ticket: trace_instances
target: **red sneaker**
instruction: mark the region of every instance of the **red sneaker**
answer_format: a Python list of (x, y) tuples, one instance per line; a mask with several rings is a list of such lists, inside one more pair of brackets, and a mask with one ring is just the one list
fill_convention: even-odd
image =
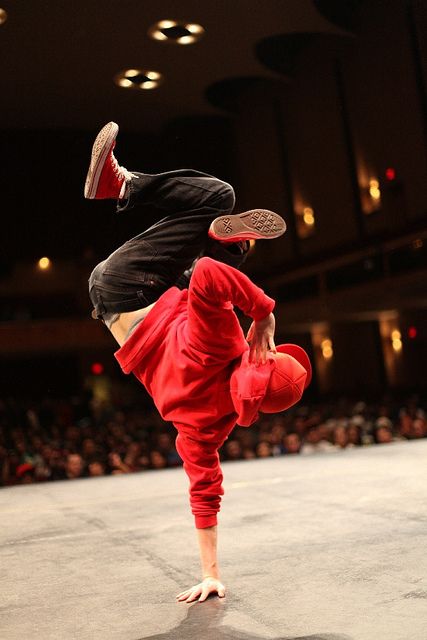
[(208, 233), (210, 237), (223, 242), (238, 242), (244, 240), (251, 240), (270, 239), (277, 238), (286, 232), (286, 223), (279, 215), (271, 211), (262, 209), (254, 209), (238, 214), (221, 216), (216, 218), (211, 224)]
[(123, 167), (120, 167), (113, 153), (115, 142), (119, 129), (118, 125), (113, 122), (109, 122), (101, 130), (98, 134), (93, 145), (90, 165), (86, 179), (84, 194), (85, 198), (92, 199), (120, 199), (124, 197), (127, 181), (128, 183), (133, 175)]

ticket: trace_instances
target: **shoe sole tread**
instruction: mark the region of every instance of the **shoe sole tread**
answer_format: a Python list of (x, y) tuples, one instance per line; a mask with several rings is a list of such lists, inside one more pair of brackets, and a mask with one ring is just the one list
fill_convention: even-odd
[(117, 124), (113, 122), (109, 122), (99, 132), (93, 144), (90, 164), (85, 183), (84, 196), (88, 199), (95, 199), (99, 181), (105, 161), (117, 136), (119, 128)]
[(256, 209), (237, 214), (232, 214), (218, 217), (212, 223), (209, 231), (209, 235), (217, 240), (235, 242), (240, 240), (261, 239), (273, 239), (281, 236), (286, 230), (286, 223), (279, 215), (271, 211), (263, 209)]

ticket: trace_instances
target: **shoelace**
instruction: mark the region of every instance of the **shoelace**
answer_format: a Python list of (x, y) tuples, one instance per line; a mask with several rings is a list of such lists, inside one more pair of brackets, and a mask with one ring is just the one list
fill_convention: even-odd
[(119, 165), (118, 162), (113, 153), (111, 153), (111, 156), (112, 168), (115, 174), (119, 179), (124, 177), (127, 183), (132, 177), (132, 174), (124, 167)]

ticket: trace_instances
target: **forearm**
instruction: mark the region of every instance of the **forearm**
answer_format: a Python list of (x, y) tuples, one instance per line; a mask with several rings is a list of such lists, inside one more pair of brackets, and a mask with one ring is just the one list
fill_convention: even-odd
[(217, 556), (217, 526), (210, 527), (201, 529), (197, 529), (198, 540), (202, 573), (202, 579), (206, 578), (208, 576), (219, 580), (219, 570)]
[(272, 311), (275, 304), (274, 300), (269, 297), (243, 273), (227, 265), (218, 262), (210, 258), (202, 257), (196, 265), (190, 284), (190, 297), (200, 313), (208, 313), (212, 306), (215, 310), (219, 305), (230, 303), (238, 307), (248, 316), (256, 320), (260, 320), (268, 316)]
[(219, 597), (225, 597), (225, 586), (220, 582), (217, 558), (217, 527), (213, 526), (207, 528), (197, 529), (202, 571), (202, 581), (190, 588), (178, 594), (176, 597), (179, 602), (193, 602), (198, 598), (199, 602), (203, 602), (212, 593), (217, 593)]

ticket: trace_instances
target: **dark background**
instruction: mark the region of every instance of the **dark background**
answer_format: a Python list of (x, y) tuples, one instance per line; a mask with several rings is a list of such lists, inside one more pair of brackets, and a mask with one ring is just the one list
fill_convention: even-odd
[[(114, 120), (121, 126), (117, 147), (118, 161), (129, 169), (151, 172), (190, 166), (219, 176), (235, 185), (238, 209), (264, 207), (280, 212), (288, 223), (288, 234), (273, 243), (257, 243), (247, 265), (247, 272), (277, 300), (278, 339), (298, 342), (309, 351), (316, 369), (311, 394), (378, 394), (390, 389), (425, 392), (427, 348), (427, 3), (421, 0), (359, 1), (305, 0), (140, 2), (135, 0), (68, 2), (61, 0), (33, 0), (29, 3), (2, 2), (9, 18), (0, 28), (0, 62), (2, 90), (0, 136), (3, 229), (0, 264), (1, 323), (0, 334), (4, 394), (20, 395), (77, 392), (89, 374), (92, 361), (100, 360), (113, 380), (120, 374), (111, 354), (114, 343), (101, 326), (88, 319), (90, 308), (85, 281), (94, 265), (121, 242), (155, 220), (156, 211), (115, 217), (112, 202), (86, 202), (82, 194), (93, 138), (105, 121)], [(200, 23), (207, 30), (200, 42), (188, 46), (152, 41), (146, 33), (151, 25), (165, 17)], [(165, 75), (163, 85), (152, 91), (132, 91), (114, 86), (113, 75), (129, 67), (155, 69)], [(303, 208), (311, 207), (316, 222), (311, 228), (303, 223)], [(53, 262), (47, 273), (37, 269), (37, 260), (46, 254)], [(332, 339), (333, 358), (324, 359), (320, 343)], [(369, 194), (369, 180), (377, 180), (381, 195), (376, 201)], [(401, 333), (402, 350), (393, 351), (391, 333), (397, 330)]]

